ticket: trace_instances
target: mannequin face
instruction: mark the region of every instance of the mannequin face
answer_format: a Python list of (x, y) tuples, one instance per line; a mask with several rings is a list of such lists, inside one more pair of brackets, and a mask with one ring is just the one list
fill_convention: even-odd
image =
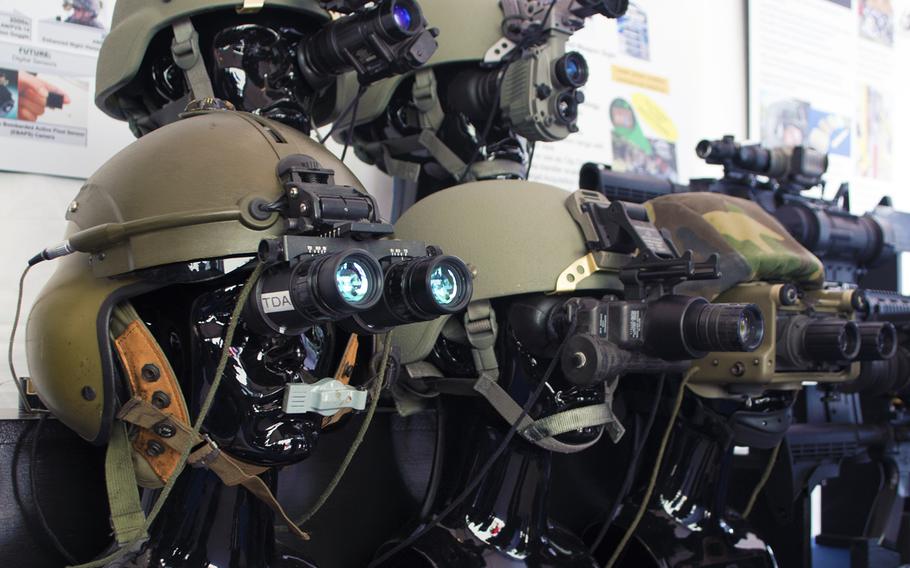
[[(313, 327), (300, 336), (266, 336), (250, 331), (241, 318), (236, 330), (225, 370), (211, 409), (203, 426), (203, 432), (228, 454), (250, 463), (266, 466), (288, 465), (306, 459), (314, 449), (320, 435), (323, 416), (315, 413), (287, 414), (281, 409), (287, 383), (298, 383), (332, 373), (333, 333), (329, 327)], [(179, 380), (192, 417), (196, 415), (213, 382), (231, 315), (243, 282), (229, 276), (206, 283), (171, 286), (137, 299), (133, 303), (163, 349)]]
[[(318, 29), (318, 24), (291, 12), (264, 12), (252, 15), (223, 14), (219, 13), (193, 17), (193, 24), (199, 34), (200, 45), (215, 96), (233, 104), (235, 108), (281, 122), (305, 133), (309, 132), (311, 125), (310, 111), (316, 95), (302, 79), (296, 61), (298, 43)], [(175, 64), (171, 51), (172, 34), (166, 29), (151, 43), (140, 73), (143, 104), (153, 114), (169, 103), (183, 99), (189, 94), (182, 70)], [(159, 117), (152, 122), (159, 126), (177, 117)]]
[[(219, 446), (238, 458), (261, 465), (285, 465), (305, 459), (314, 450), (321, 428), (322, 416), (314, 413), (289, 415), (281, 411), (286, 384), (303, 382), (315, 369), (327, 338), (320, 327), (300, 336), (264, 336), (250, 332), (242, 322), (237, 329), (221, 385), (205, 425), (206, 431)], [(199, 296), (190, 310), (192, 377), (201, 379), (202, 384), (194, 385), (206, 391), (211, 384), (222, 349), (224, 335), (241, 285), (233, 285), (212, 290)]]
[(303, 36), (296, 28), (266, 24), (241, 24), (222, 29), (215, 34), (210, 45), (211, 54), (210, 73), (216, 95), (234, 104), (236, 108), (255, 113), (286, 124), (307, 133), (310, 127), (308, 107), (311, 95), (304, 86), (295, 62), (296, 48)]

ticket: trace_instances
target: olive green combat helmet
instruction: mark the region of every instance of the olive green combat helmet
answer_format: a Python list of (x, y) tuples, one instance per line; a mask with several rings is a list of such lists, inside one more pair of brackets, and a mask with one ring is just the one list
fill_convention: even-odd
[(61, 421), (91, 443), (106, 444), (117, 407), (129, 394), (129, 387), (119, 375), (109, 339), (112, 315), (117, 304), (160, 285), (152, 275), (156, 267), (213, 259), (255, 256), (260, 241), (284, 231), (276, 212), (263, 218), (251, 214), (249, 204), (256, 198), (272, 203), (284, 192), (275, 168), (280, 159), (291, 154), (305, 154), (335, 172), (337, 182), (364, 190), (352, 173), (322, 146), (292, 128), (246, 113), (218, 111), (200, 113), (143, 137), (113, 157), (87, 180), (69, 207), (67, 236), (79, 251), (56, 261), (61, 264), (37, 299), (28, 320), (27, 351), (32, 381), (41, 400)]
[[(395, 238), (416, 238), (439, 244), (446, 252), (466, 259), (474, 272), (473, 303), (526, 294), (566, 292), (578, 290), (620, 291), (624, 288), (616, 273), (593, 272), (586, 258), (588, 251), (584, 235), (566, 207), (567, 192), (551, 185), (519, 180), (488, 180), (459, 185), (434, 194), (418, 202), (396, 222)], [(430, 352), (448, 318), (440, 318), (434, 321), (398, 327), (393, 333), (405, 364), (424, 360)], [(625, 259), (623, 255), (611, 255), (618, 267)]]
[[(32, 384), (45, 407), (86, 441), (107, 446), (107, 482), (113, 532), (121, 555), (147, 536), (148, 523), (137, 488), (171, 488), (186, 464), (209, 469), (228, 486), (241, 485), (267, 504), (298, 538), (309, 538), (287, 515), (258, 473), (305, 459), (314, 448), (325, 416), (313, 407), (290, 410), (281, 400), (292, 383), (304, 383), (327, 367), (305, 364), (306, 335), (274, 337), (255, 333), (239, 315), (262, 263), (248, 276), (249, 259), (256, 257), (263, 239), (285, 235), (295, 220), (275, 210), (289, 198), (286, 164), (301, 161), (327, 174), (326, 183), (341, 183), (350, 197), (366, 193), (348, 169), (319, 144), (294, 129), (248, 113), (200, 109), (141, 138), (113, 157), (87, 180), (68, 208), (66, 241), (34, 258), (57, 259), (59, 266), (34, 303), (28, 319), (26, 349)], [(279, 378), (243, 353), (261, 353), (280, 345), (290, 369)], [(279, 430), (280, 446), (280, 454), (272, 449), (271, 441)], [(224, 424), (232, 424), (236, 431), (225, 431)]]
[[(399, 353), (404, 375), (399, 379), (416, 389), (426, 388), (441, 371), (435, 367), (432, 355), (441, 344), (456, 344), (472, 353), (474, 376), (461, 376), (453, 383), (480, 392), (494, 410), (510, 423), (518, 418), (520, 407), (498, 382), (499, 365), (507, 365), (501, 343), (496, 340), (507, 315), (497, 307), (499, 302), (511, 302), (523, 296), (538, 298), (545, 295), (577, 292), (599, 295), (621, 293), (625, 288), (616, 269), (628, 261), (629, 255), (605, 252), (598, 263), (593, 263), (584, 232), (566, 205), (571, 193), (549, 185), (519, 180), (487, 180), (458, 185), (435, 193), (419, 201), (404, 213), (395, 226), (395, 238), (435, 239), (446, 251), (466, 259), (474, 274), (474, 290), (471, 302), (462, 317), (450, 317), (394, 328), (392, 336)], [(593, 437), (567, 442), (547, 433), (528, 440), (546, 450), (567, 453), (580, 451), (594, 444), (606, 430), (614, 440), (621, 436), (621, 427), (612, 412), (612, 387), (605, 384), (596, 388), (603, 391), (601, 402), (589, 400), (570, 410), (543, 412), (536, 422), (526, 417), (519, 424), (524, 437), (538, 422), (542, 425), (554, 416)], [(411, 397), (409, 389), (393, 388), (399, 412), (409, 414), (422, 408), (421, 400)]]
[[(556, 0), (552, 2), (469, 0), (424, 0), (421, 4), (427, 19), (440, 29), (438, 50), (426, 65), (416, 71), (377, 82), (362, 92), (356, 105), (352, 104), (359, 91), (351, 86), (354, 77), (344, 76), (339, 82), (335, 113), (354, 107), (352, 142), (359, 157), (397, 178), (415, 181), (423, 174), (444, 182), (486, 179), (516, 179), (525, 177), (529, 142), (562, 140), (577, 130), (577, 110), (584, 97), (579, 89), (588, 80), (588, 67), (581, 53), (566, 51), (567, 40), (595, 13), (614, 18), (626, 12), (627, 0), (587, 1)], [(336, 137), (345, 141), (352, 121), (351, 116), (340, 117)]]

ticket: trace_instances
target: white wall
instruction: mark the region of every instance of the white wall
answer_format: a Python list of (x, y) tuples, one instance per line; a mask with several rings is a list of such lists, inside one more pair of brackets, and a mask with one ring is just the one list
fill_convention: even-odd
[[(0, 172), (0, 264), (5, 268), (0, 273), (0, 337), (4, 342), (2, 352), (6, 353), (6, 343), (11, 331), (17, 293), (17, 283), (28, 259), (45, 247), (61, 240), (65, 228), (64, 214), (69, 203), (80, 187), (81, 180), (25, 174)], [(53, 264), (45, 263), (32, 270), (26, 282), (23, 312), (23, 321), (27, 316), (28, 308), (44, 282), (53, 273)], [(0, 369), (0, 408), (15, 408), (17, 404), (13, 383), (5, 362)], [(25, 375), (23, 332), (25, 323), (19, 327), (19, 340), (16, 345), (15, 357), (19, 376)]]

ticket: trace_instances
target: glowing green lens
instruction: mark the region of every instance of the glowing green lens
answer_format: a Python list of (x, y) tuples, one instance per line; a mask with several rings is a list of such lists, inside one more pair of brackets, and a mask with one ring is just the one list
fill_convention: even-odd
[(441, 264), (430, 274), (430, 287), (433, 299), (441, 306), (445, 306), (453, 303), (458, 300), (460, 292), (459, 279), (452, 267), (446, 264)]
[(371, 283), (366, 268), (359, 262), (355, 260), (348, 260), (339, 265), (335, 275), (336, 284), (341, 295), (344, 300), (352, 304), (356, 304), (365, 300), (369, 295)]

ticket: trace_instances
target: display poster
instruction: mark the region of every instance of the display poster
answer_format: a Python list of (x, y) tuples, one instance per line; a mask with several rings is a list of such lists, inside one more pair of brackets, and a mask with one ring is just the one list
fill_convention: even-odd
[(910, 136), (910, 126), (897, 107), (898, 100), (910, 84), (910, 74), (901, 71), (910, 68), (910, 1), (898, 0), (749, 0), (749, 57), (750, 137), (768, 146), (808, 145), (829, 154), (828, 192), (833, 193), (840, 181), (850, 181), (854, 211), (861, 212), (872, 207), (884, 195), (895, 195), (907, 191), (895, 185), (898, 180), (908, 180), (910, 171), (896, 159), (898, 147), (910, 143), (896, 140), (900, 136)]
[(580, 167), (590, 161), (608, 164), (618, 170), (655, 175), (675, 180), (679, 179), (679, 120), (682, 115), (669, 72), (672, 51), (666, 29), (673, 17), (669, 12), (659, 10), (655, 0), (631, 1), (626, 15), (617, 20), (596, 17), (588, 19), (584, 28), (572, 36), (567, 48), (584, 54), (590, 69), (590, 78), (584, 89), (585, 101), (579, 108), (579, 132), (557, 143), (540, 143), (536, 145), (530, 179), (572, 190), (576, 189)]
[(108, 31), (113, 0), (0, 0), (0, 170), (16, 171), (75, 177), (87, 177), (115, 152), (134, 139), (125, 124), (110, 119), (94, 106), (95, 70), (99, 49)]

